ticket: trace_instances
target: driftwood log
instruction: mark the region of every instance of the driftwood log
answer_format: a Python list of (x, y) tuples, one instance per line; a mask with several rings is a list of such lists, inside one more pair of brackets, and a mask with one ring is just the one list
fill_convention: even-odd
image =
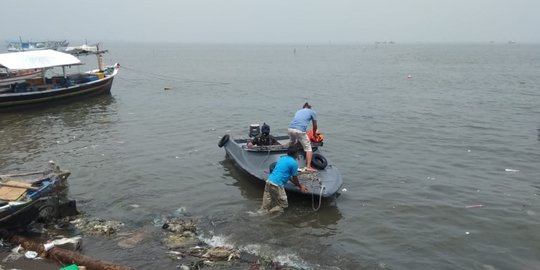
[(20, 236), (4, 231), (0, 231), (0, 235), (3, 239), (15, 244), (20, 245), (25, 249), (35, 251), (42, 257), (47, 257), (51, 259), (56, 260), (64, 264), (76, 264), (80, 266), (85, 266), (87, 270), (134, 270), (134, 268), (115, 264), (111, 262), (93, 259), (89, 257), (80, 254), (80, 253), (64, 249), (58, 247), (54, 247), (46, 251), (42, 242), (35, 241), (35, 240)]

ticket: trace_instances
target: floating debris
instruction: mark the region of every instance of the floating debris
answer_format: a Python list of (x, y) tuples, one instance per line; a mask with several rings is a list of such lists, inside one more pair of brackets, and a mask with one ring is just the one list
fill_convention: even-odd
[(476, 204), (478, 205), (468, 205), (464, 207), (466, 208), (480, 208), (484, 206), (480, 204)]
[(236, 259), (240, 258), (240, 253), (232, 248), (226, 247), (214, 247), (206, 248), (197, 247), (190, 249), (190, 255), (205, 258), (214, 261), (231, 261), (232, 259)]
[(196, 235), (188, 231), (184, 232), (186, 233), (180, 234), (172, 234), (168, 236), (164, 239), (163, 240), (164, 243), (168, 249), (174, 249), (185, 248), (189, 246), (195, 245), (199, 243), (199, 240), (194, 236)]
[(163, 241), (166, 246), (170, 249), (176, 249), (196, 244), (200, 241), (196, 238), (196, 234), (197, 228), (195, 223), (191, 220), (182, 220), (184, 219), (174, 217), (168, 220), (167, 219), (161, 228), (173, 234), (168, 235)]
[(26, 258), (31, 259), (41, 259), (38, 257), (38, 253), (34, 251), (26, 251), (24, 255)]
[(122, 240), (117, 243), (118, 246), (124, 248), (133, 248), (136, 246), (145, 239), (147, 235), (147, 231), (139, 231), (134, 233), (130, 233), (126, 238)]
[(46, 251), (52, 248), (53, 247), (57, 247), (62, 248), (68, 250), (76, 251), (81, 249), (82, 241), (82, 237), (80, 236), (73, 236), (75, 237), (67, 238), (66, 237), (62, 238), (53, 240), (51, 242), (43, 244)]
[(186, 231), (189, 231), (193, 233), (196, 233), (196, 225), (192, 220), (188, 220), (186, 221), (182, 219), (178, 218), (172, 218), (164, 223), (162, 227), (162, 228), (171, 232), (178, 233), (182, 233)]
[(116, 234), (120, 228), (124, 226), (123, 222), (115, 221), (108, 221), (103, 219), (97, 218), (86, 218), (82, 217), (84, 218), (79, 218), (69, 222), (72, 224), (78, 229), (82, 232), (92, 235), (109, 235)]
[(505, 171), (508, 172), (519, 172), (519, 170), (515, 169), (506, 168)]

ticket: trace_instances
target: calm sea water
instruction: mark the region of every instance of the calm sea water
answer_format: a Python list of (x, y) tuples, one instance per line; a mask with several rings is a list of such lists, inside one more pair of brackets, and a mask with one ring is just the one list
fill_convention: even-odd
[[(123, 66), (113, 85), (112, 95), (33, 111), (0, 113), (0, 162), (2, 171), (33, 170), (52, 159), (70, 171), (70, 196), (78, 200), (79, 208), (90, 215), (126, 222), (126, 230), (145, 232), (145, 240), (134, 249), (123, 249), (115, 245), (121, 238), (85, 242), (84, 254), (106, 260), (112, 260), (142, 269), (173, 269), (178, 263), (168, 258), (161, 242), (163, 235), (155, 220), (182, 210), (199, 222), (201, 237), (211, 244), (227, 244), (304, 269), (538, 269), (540, 262), (540, 45), (354, 45), (348, 46), (252, 45), (104, 44), (110, 51), (105, 60), (110, 63), (118, 62)], [(251, 217), (246, 213), (260, 207), (263, 189), (234, 166), (217, 143), (223, 134), (247, 135), (249, 124), (267, 122), (275, 134), (284, 133), (292, 115), (307, 100), (318, 113), (320, 130), (325, 134), (324, 154), (343, 174), (346, 191), (337, 200), (323, 203), (322, 209), (314, 213), (311, 200), (290, 198), (290, 208), (280, 218)]]

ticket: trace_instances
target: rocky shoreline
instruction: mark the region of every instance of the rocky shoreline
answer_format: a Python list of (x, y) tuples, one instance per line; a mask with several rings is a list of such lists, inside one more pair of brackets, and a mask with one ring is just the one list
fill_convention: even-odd
[[(158, 231), (161, 238), (159, 242), (166, 248), (167, 257), (177, 265), (177, 269), (211, 269), (215, 268), (266, 269), (296, 269), (275, 262), (270, 258), (265, 258), (227, 246), (212, 246), (207, 244), (199, 238), (197, 221), (184, 217), (166, 217), (155, 223), (152, 230)], [(116, 245), (121, 249), (133, 249), (149, 238), (149, 229), (142, 229), (128, 230), (123, 222), (87, 216), (83, 214), (55, 220), (46, 224), (35, 223), (29, 230), (34, 236), (30, 238), (40, 242), (47, 238), (49, 244), (55, 239), (78, 239), (70, 242), (62, 247), (75, 252), (80, 250), (84, 245), (84, 236), (101, 238), (105, 241), (117, 241)], [(59, 269), (67, 263), (51, 259), (46, 252), (38, 255), (44, 259), (29, 259), (25, 257), (26, 250), (20, 248), (16, 251), (17, 245), (3, 241), (0, 251), (0, 270), (9, 269)], [(129, 265), (124, 269), (131, 269)]]

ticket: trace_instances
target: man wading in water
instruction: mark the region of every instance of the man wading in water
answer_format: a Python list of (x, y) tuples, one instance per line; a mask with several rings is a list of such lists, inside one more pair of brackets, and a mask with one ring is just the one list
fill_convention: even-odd
[(267, 213), (272, 214), (276, 213), (280, 214), (284, 212), (284, 209), (288, 207), (287, 195), (283, 186), (290, 180), (293, 183), (299, 188), (302, 193), (307, 192), (307, 188), (299, 182), (297, 175), (298, 175), (298, 165), (296, 159), (298, 156), (298, 151), (296, 145), (290, 145), (287, 151), (287, 155), (282, 157), (278, 160), (276, 165), (266, 181), (261, 210)]

